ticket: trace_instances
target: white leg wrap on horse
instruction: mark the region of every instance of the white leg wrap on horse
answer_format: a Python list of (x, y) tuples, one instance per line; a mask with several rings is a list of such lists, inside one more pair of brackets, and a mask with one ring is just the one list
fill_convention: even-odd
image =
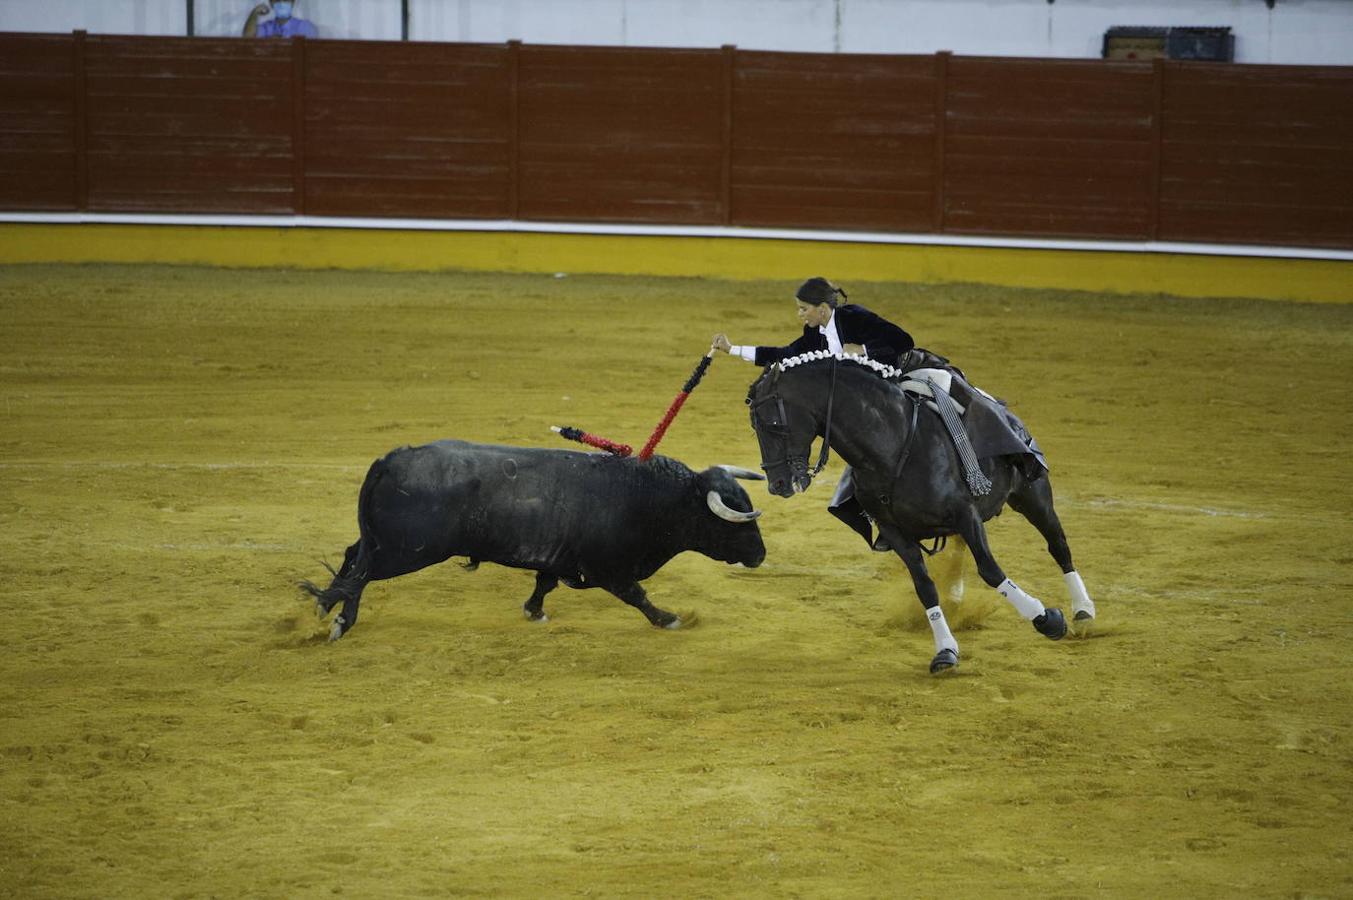
[(1041, 601), (1025, 592), (1008, 578), (996, 588), (999, 593), (1006, 598), (1021, 616), (1031, 621), (1045, 612), (1045, 608)]
[(1084, 611), (1093, 617), (1095, 613), (1095, 607), (1093, 602), (1090, 598), (1079, 573), (1073, 570), (1064, 574), (1064, 578), (1071, 596), (1073, 613)]
[(946, 648), (958, 652), (958, 645), (950, 630), (941, 608), (937, 606), (931, 609), (926, 610), (926, 615), (931, 627), (935, 643), (936, 653)]

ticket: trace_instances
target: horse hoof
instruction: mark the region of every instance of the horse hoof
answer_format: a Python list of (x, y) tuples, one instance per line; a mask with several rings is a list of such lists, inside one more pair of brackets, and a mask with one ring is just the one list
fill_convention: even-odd
[(1095, 623), (1095, 618), (1093, 614), (1085, 610), (1081, 610), (1074, 613), (1072, 622), (1070, 627), (1073, 635), (1077, 637), (1085, 637), (1090, 634)]
[(1094, 616), (1093, 614), (1086, 610), (1078, 610), (1073, 617), (1073, 621), (1086, 621), (1093, 620)]
[(345, 632), (343, 616), (339, 615), (334, 621), (331, 628), (328, 640), (332, 642), (339, 640)]
[(523, 612), (526, 619), (532, 622), (542, 623), (550, 621), (548, 615), (542, 612), (532, 612), (531, 610), (524, 608)]
[(1031, 622), (1037, 631), (1052, 640), (1059, 640), (1067, 634), (1067, 624), (1064, 616), (1060, 609), (1048, 608), (1044, 613), (1034, 618)]
[(945, 648), (937, 652), (930, 663), (929, 670), (931, 674), (937, 674), (957, 667), (959, 660), (959, 655), (957, 651), (949, 648)]

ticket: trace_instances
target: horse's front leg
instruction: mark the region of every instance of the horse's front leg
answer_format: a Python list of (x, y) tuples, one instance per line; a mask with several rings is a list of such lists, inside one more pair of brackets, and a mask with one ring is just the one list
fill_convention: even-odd
[(927, 570), (920, 544), (908, 539), (891, 526), (880, 524), (880, 534), (888, 540), (892, 549), (902, 558), (912, 578), (916, 593), (926, 611), (927, 619), (932, 629), (936, 652), (930, 664), (929, 671), (934, 674), (954, 668), (958, 665), (959, 657), (958, 645), (948, 625), (940, 605), (937, 589)]
[(1065, 636), (1068, 627), (1061, 609), (1045, 607), (1041, 601), (1029, 594), (1009, 579), (991, 554), (984, 527), (975, 510), (971, 510), (964, 522), (960, 523), (959, 529), (973, 555), (979, 574), (988, 585), (996, 589), (1015, 609), (1020, 615), (1030, 622), (1039, 633), (1053, 640), (1058, 640)]

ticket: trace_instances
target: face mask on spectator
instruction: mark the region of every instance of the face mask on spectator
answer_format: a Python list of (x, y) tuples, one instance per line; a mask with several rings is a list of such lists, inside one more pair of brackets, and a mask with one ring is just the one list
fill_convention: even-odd
[(293, 4), (292, 2), (276, 2), (272, 4), (273, 13), (277, 19), (286, 19), (291, 17)]

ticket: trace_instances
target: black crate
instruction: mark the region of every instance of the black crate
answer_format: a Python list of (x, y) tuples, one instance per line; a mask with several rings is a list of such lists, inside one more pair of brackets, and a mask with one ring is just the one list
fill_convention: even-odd
[(1166, 56), (1171, 59), (1232, 62), (1234, 53), (1234, 38), (1229, 27), (1175, 27), (1170, 29), (1166, 41)]
[(1171, 27), (1115, 26), (1106, 30), (1103, 41), (1102, 56), (1107, 59), (1149, 60), (1156, 58), (1221, 61), (1232, 62), (1234, 51), (1234, 38), (1229, 27)]

